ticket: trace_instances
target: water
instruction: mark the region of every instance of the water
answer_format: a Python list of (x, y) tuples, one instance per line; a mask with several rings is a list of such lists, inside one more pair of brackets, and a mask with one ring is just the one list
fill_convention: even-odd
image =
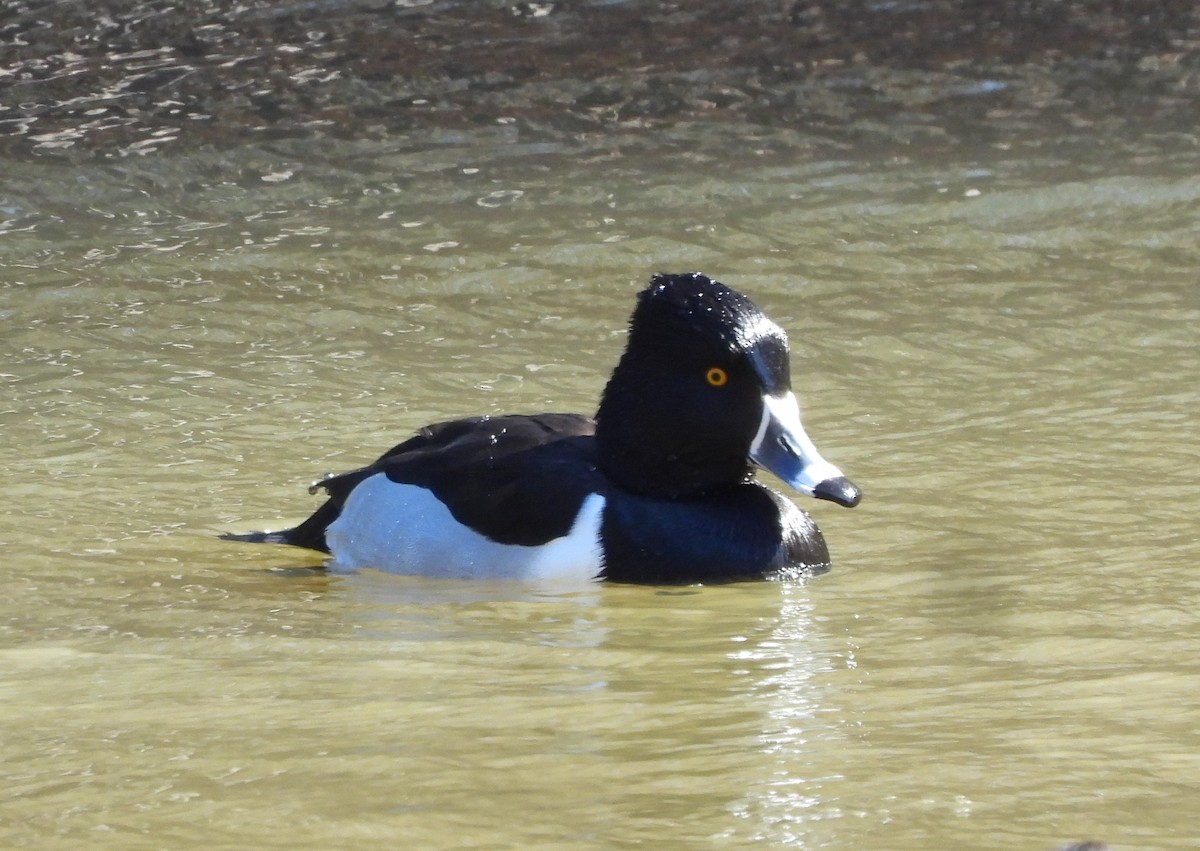
[[(0, 196), (0, 468), (8, 509), (0, 526), (2, 735), (0, 846), (48, 848), (611, 847), (1052, 848), (1071, 839), (1104, 838), (1117, 848), (1193, 848), (1200, 759), (1195, 607), (1200, 497), (1195, 464), (1200, 189), (1194, 141), (1184, 136), (1061, 137), (959, 150), (941, 161), (863, 146), (834, 155), (785, 131), (759, 131), (751, 147), (696, 123), (672, 131), (529, 139), (501, 124), (421, 143), (319, 138), (229, 146), (208, 142), (123, 157), (11, 155)], [(808, 433), (866, 492), (857, 510), (807, 502), (829, 540), (835, 568), (811, 583), (668, 589), (599, 586), (577, 591), (321, 574), (315, 555), (219, 542), (216, 533), (302, 519), (317, 503), (304, 489), (317, 476), (362, 464), (425, 422), (473, 413), (591, 409), (620, 348), (633, 295), (652, 271), (701, 269), (748, 293), (788, 330)]]

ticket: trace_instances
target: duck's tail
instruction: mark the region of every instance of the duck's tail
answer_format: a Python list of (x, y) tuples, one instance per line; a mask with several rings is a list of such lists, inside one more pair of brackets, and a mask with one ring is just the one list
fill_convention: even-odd
[(328, 499), (315, 513), (302, 523), (295, 527), (278, 531), (256, 531), (244, 533), (223, 533), (219, 537), (224, 540), (249, 543), (281, 544), (302, 547), (328, 553), (329, 549), (325, 537), (325, 530), (336, 518), (340, 512), (340, 506)]
[(221, 533), (218, 537), (223, 540), (238, 542), (253, 543), (292, 544), (293, 529), (278, 531), (255, 531), (244, 533)]

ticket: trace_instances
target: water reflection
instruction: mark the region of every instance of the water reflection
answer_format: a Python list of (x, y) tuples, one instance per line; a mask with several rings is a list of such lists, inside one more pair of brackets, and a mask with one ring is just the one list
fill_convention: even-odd
[[(754, 682), (750, 699), (765, 710), (761, 723), (760, 749), (768, 758), (757, 782), (747, 790), (749, 797), (731, 804), (732, 813), (749, 823), (746, 831), (753, 841), (805, 845), (825, 830), (814, 826), (844, 816), (839, 805), (823, 792), (825, 782), (839, 778), (820, 765), (811, 745), (813, 739), (825, 739), (825, 747), (840, 736), (837, 720), (843, 711), (834, 704), (826, 682), (835, 660), (827, 654), (832, 649), (813, 620), (814, 606), (806, 588), (784, 584), (781, 588), (781, 607), (775, 628), (754, 646), (730, 656), (745, 665)], [(853, 655), (845, 656), (846, 667), (853, 667)]]
[[(573, 584), (546, 582), (484, 581), (480, 582), (434, 581), (393, 575), (369, 570), (335, 576), (333, 586), (339, 596), (355, 604), (376, 609), (380, 618), (394, 621), (396, 608), (462, 606), (491, 603), (502, 604), (532, 604), (543, 603), (575, 609), (590, 609), (600, 604), (602, 593), (596, 583)], [(588, 644), (599, 644), (598, 639)]]

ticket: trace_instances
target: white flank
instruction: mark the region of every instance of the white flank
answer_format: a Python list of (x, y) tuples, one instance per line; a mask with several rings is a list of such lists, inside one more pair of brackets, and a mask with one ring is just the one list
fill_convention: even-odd
[(347, 571), (368, 567), (399, 574), (461, 579), (591, 580), (599, 576), (603, 563), (600, 541), (600, 528), (605, 500), (598, 493), (587, 497), (569, 533), (539, 546), (504, 545), (494, 541), (459, 523), (431, 491), (414, 485), (395, 483), (380, 473), (363, 480), (350, 494), (339, 517), (328, 527), (326, 535), (332, 556), (331, 569)]

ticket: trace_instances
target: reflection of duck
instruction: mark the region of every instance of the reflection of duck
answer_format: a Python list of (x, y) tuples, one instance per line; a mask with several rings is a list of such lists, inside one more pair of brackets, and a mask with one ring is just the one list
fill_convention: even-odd
[(398, 573), (475, 578), (601, 578), (624, 582), (667, 583), (748, 579), (827, 565), (829, 558), (824, 538), (808, 514), (752, 479), (754, 464), (768, 469), (801, 493), (850, 507), (859, 503), (860, 490), (820, 456), (803, 429), (790, 384), (787, 337), (748, 298), (701, 274), (657, 275), (641, 294), (632, 316), (627, 346), (606, 387), (595, 419), (576, 414), (484, 417), (434, 424), (388, 452), (372, 465), (318, 482), (330, 497), (308, 520), (289, 530), (225, 536), (233, 540), (290, 544), (333, 553), (332, 568), (374, 567)]

